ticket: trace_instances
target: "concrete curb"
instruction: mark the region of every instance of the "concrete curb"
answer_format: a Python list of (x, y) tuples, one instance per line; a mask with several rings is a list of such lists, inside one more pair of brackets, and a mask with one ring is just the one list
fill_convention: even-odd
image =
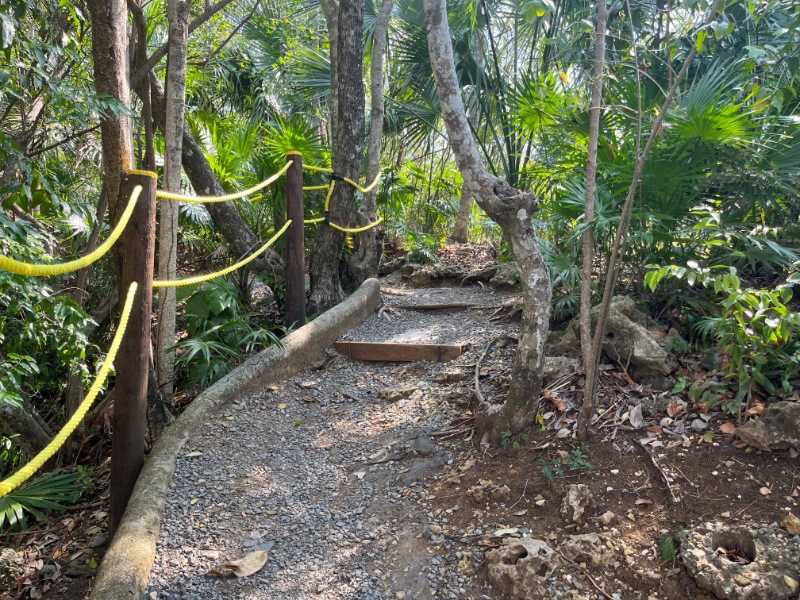
[(300, 371), (321, 355), (344, 332), (360, 324), (376, 311), (381, 302), (380, 286), (376, 279), (369, 279), (345, 301), (285, 338), (283, 349), (269, 348), (252, 357), (199, 395), (180, 417), (167, 429), (154, 446), (138, 479), (128, 506), (109, 549), (102, 561), (89, 600), (140, 600), (147, 586), (149, 575), (154, 561), (161, 520), (170, 483), (181, 446), (225, 403), (240, 398), (269, 384), (286, 378)]

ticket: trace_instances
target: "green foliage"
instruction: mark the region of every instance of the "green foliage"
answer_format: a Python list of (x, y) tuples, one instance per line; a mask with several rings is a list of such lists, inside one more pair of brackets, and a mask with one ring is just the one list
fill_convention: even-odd
[(673, 559), (677, 556), (677, 550), (675, 546), (675, 539), (667, 535), (662, 535), (660, 539), (660, 544), (662, 556), (665, 561), (669, 561)]
[(571, 470), (580, 469), (586, 469), (590, 471), (594, 469), (594, 467), (589, 461), (588, 453), (586, 455), (586, 445), (582, 443), (581, 444), (580, 448), (573, 448), (564, 460), (566, 464)]
[(501, 439), (500, 443), (503, 451), (506, 451), (508, 447), (511, 442), (512, 433), (509, 429), (505, 431), (501, 432)]
[(556, 477), (563, 477), (564, 473), (563, 466), (560, 457), (554, 457), (549, 463), (542, 458), (537, 459), (537, 464), (547, 481), (549, 486), (552, 484)]
[(242, 300), (235, 285), (221, 278), (217, 278), (205, 283), (204, 289), (194, 292), (187, 301), (185, 318), (188, 324), (188, 331), (191, 336), (172, 347), (178, 351), (175, 366), (178, 379), (187, 387), (197, 386), (204, 388), (218, 380), (241, 361), (243, 357), (268, 346), (282, 344), (275, 332), (288, 333), (285, 328), (271, 325), (265, 327), (255, 325), (254, 320), (258, 313), (241, 313)]
[(59, 471), (55, 471), (20, 487), (0, 499), (0, 530), (7, 524), (12, 530), (16, 528), (27, 529), (26, 515), (29, 514), (46, 522), (47, 518), (41, 511), (45, 509), (58, 510), (64, 509), (67, 504), (74, 503), (85, 490), (79, 475)]
[(666, 349), (670, 352), (674, 352), (678, 354), (682, 354), (687, 353), (691, 351), (692, 347), (691, 343), (684, 341), (680, 337), (676, 336), (670, 340), (670, 341)]
[(15, 434), (8, 437), (0, 436), (0, 478), (4, 478), (26, 462), (25, 454), (20, 448), (16, 440), (20, 434)]

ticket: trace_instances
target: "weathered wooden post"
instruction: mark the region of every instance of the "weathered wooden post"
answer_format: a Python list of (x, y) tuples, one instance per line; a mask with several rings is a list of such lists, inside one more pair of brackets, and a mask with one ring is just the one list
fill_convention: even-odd
[(146, 419), (146, 405), (151, 327), (152, 287), (154, 265), (157, 179), (155, 173), (148, 175), (141, 171), (127, 176), (126, 190), (129, 197), (137, 184), (143, 187), (123, 237), (124, 258), (119, 293), (121, 302), (133, 281), (137, 282), (138, 286), (127, 329), (116, 359), (116, 375), (113, 436), (111, 466), (111, 488), (109, 526), (109, 538), (112, 538), (122, 518), (136, 481), (144, 463)]
[(285, 277), (286, 281), (286, 325), (298, 328), (306, 324), (306, 305), (304, 263), (304, 218), (302, 154), (298, 152), (289, 152), (287, 156), (287, 161), (292, 161), (292, 165), (287, 172), (287, 216), (292, 222), (287, 231), (287, 264)]

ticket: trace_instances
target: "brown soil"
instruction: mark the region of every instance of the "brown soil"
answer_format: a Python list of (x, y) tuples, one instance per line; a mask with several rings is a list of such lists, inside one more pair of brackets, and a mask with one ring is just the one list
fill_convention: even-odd
[[(565, 469), (549, 484), (541, 469), (542, 461), (550, 464), (564, 452), (571, 453), (582, 447), (573, 441), (556, 440), (551, 433), (533, 429), (512, 437), (506, 451), (495, 447), (482, 454), (474, 445), (467, 449), (450, 443), (450, 449), (459, 456), (460, 465), (470, 458), (476, 463), (461, 476), (461, 484), (435, 491), (424, 510), (433, 512), (451, 510), (447, 515), (454, 540), (480, 528), (484, 534), (470, 537), (486, 550), (499, 544), (501, 539), (489, 537), (495, 530), (509, 528), (528, 529), (527, 536), (542, 539), (555, 548), (570, 534), (609, 531), (617, 552), (616, 565), (584, 572), (569, 565), (560, 575), (576, 578), (597, 597), (590, 577), (610, 595), (615, 592), (625, 599), (642, 597), (712, 599), (707, 593), (697, 588), (678, 560), (663, 560), (662, 540), (675, 537), (680, 530), (711, 519), (733, 524), (766, 526), (782, 520), (790, 507), (797, 514), (797, 497), (790, 497), (800, 483), (798, 463), (785, 452), (763, 453), (757, 450), (735, 448), (733, 436), (713, 444), (699, 443), (696, 434), (690, 447), (677, 447), (666, 451), (667, 456), (658, 460), (673, 481), (670, 485), (680, 500), (674, 505), (662, 476), (654, 467), (651, 460), (629, 436), (643, 437), (640, 432), (619, 436), (615, 439), (596, 437), (583, 453), (593, 469)], [(559, 511), (567, 484), (587, 484), (597, 504), (587, 523), (581, 527), (567, 526)], [(512, 489), (509, 502), (479, 505), (465, 492), (483, 478)], [(486, 568), (478, 570), (476, 587), (467, 592), (473, 596), (485, 593)], [(609, 510), (617, 516), (607, 528), (592, 520)], [(761, 491), (765, 486), (772, 491), (766, 496)], [(544, 498), (544, 507), (534, 503)], [(459, 511), (451, 511), (457, 503)]]

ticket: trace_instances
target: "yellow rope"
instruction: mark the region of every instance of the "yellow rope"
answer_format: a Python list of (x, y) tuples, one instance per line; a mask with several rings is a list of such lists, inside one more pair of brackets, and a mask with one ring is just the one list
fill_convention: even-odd
[(382, 217), (379, 217), (378, 220), (366, 226), (358, 228), (354, 228), (350, 229), (341, 227), (333, 223), (327, 223), (333, 228), (346, 233), (357, 233), (365, 231), (370, 229), (378, 225), (382, 221)]
[(309, 186), (303, 187), (303, 190), (306, 191), (317, 190), (326, 189), (330, 186), (328, 185), (320, 185), (316, 186)]
[(252, 187), (237, 193), (222, 196), (212, 197), (195, 197), (172, 193), (163, 190), (159, 190), (155, 193), (158, 197), (195, 203), (208, 203), (223, 202), (238, 199), (249, 195), (269, 185), (285, 174), (292, 164), (291, 162), (287, 162), (282, 169), (272, 176), (258, 184)]
[(109, 372), (115, 358), (125, 332), (132, 307), (135, 293), (137, 289), (137, 282), (132, 282), (130, 286), (117, 331), (105, 360), (84, 401), (55, 438), (35, 457), (26, 465), (16, 473), (0, 483), (0, 497), (5, 496), (34, 474), (47, 460), (55, 454), (78, 425), (95, 400)]
[(374, 181), (366, 188), (362, 187), (357, 183), (347, 178), (344, 178), (344, 181), (350, 184), (356, 188), (363, 193), (366, 193), (373, 189), (378, 183), (381, 177), (381, 173), (379, 172)]
[(325, 221), (325, 217), (319, 217), (321, 218), (317, 218), (303, 221), (306, 224), (310, 224), (319, 223)]
[(105, 242), (94, 251), (79, 259), (65, 263), (49, 264), (33, 264), (20, 262), (6, 256), (0, 256), (0, 269), (23, 275), (34, 276), (45, 276), (61, 274), (78, 270), (91, 264), (104, 255), (113, 245), (123, 232), (134, 209), (137, 200), (142, 190), (142, 186), (136, 186), (133, 191), (128, 204), (117, 225)]
[(151, 171), (143, 170), (130, 170), (126, 172), (129, 175), (138, 175), (151, 177), (157, 179), (158, 177), (157, 173)]
[(304, 169), (316, 172), (333, 173), (333, 168), (318, 167), (305, 164), (303, 166)]
[(292, 221), (288, 220), (280, 230), (264, 245), (250, 256), (235, 264), (225, 269), (207, 275), (188, 278), (179, 280), (153, 281), (153, 287), (176, 287), (190, 285), (197, 283), (201, 283), (229, 273), (249, 263), (274, 243), (288, 228)]

